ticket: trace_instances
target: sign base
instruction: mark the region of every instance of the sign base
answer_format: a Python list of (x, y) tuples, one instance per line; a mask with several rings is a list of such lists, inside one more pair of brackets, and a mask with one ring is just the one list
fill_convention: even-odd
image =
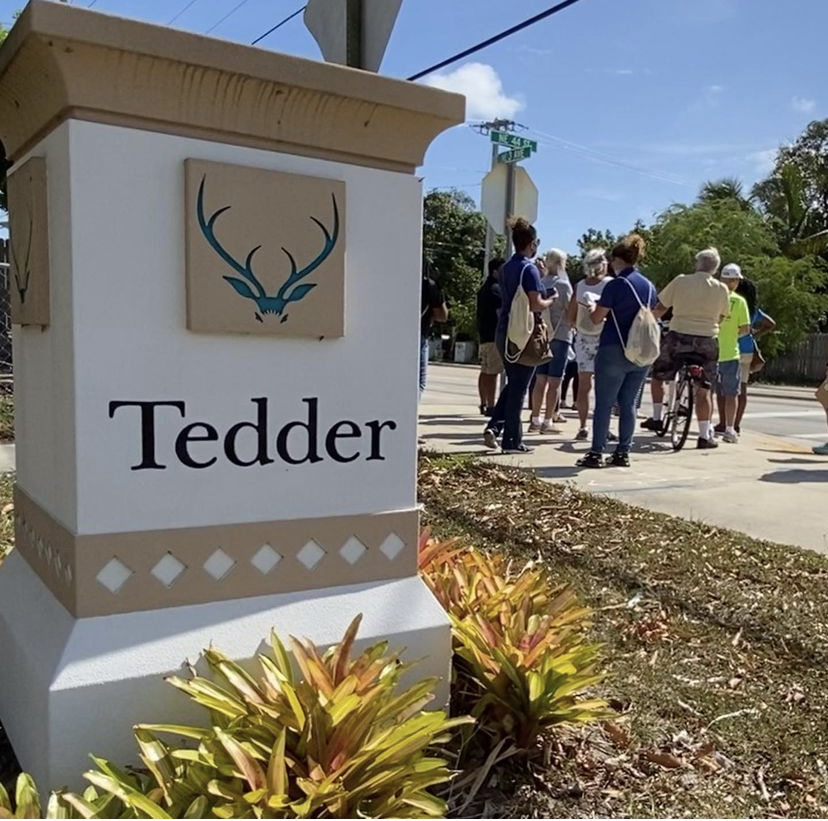
[(447, 704), (451, 636), (445, 613), (418, 577), (114, 615), (75, 620), (59, 603), (16, 550), (5, 561), (0, 578), (0, 656), (3, 668), (3, 685), (0, 689), (0, 717), (23, 770), (33, 775), (43, 793), (57, 787), (85, 788), (82, 773), (90, 768), (90, 752), (122, 765), (140, 764), (131, 726), (137, 723), (204, 723), (208, 714), (163, 680), (163, 676), (181, 672), (185, 659), (195, 664), (204, 648), (212, 645), (253, 672), (257, 653), (267, 653), (266, 641), (272, 628), (285, 640), (290, 635), (309, 638), (322, 648), (338, 641), (355, 615), (364, 614), (356, 649), (388, 638), (392, 648), (406, 647), (405, 658), (420, 661), (408, 674), (407, 684), (435, 675), (442, 680), (432, 708)]

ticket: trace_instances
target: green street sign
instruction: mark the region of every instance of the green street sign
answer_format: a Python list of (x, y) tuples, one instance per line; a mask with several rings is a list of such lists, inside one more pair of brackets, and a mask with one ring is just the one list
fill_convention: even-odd
[(516, 149), (499, 154), (496, 160), (500, 163), (509, 164), (518, 162), (524, 159), (528, 159), (532, 155), (532, 150), (529, 146)]
[(496, 144), (505, 146), (516, 149), (528, 148), (532, 152), (537, 151), (538, 147), (537, 142), (524, 137), (505, 132), (494, 130), (490, 132), (491, 142)]

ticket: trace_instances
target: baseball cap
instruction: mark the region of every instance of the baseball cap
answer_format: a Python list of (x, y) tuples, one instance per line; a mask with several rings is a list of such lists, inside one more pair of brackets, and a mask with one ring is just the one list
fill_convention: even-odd
[(721, 271), (721, 279), (742, 279), (744, 278), (741, 271), (740, 266), (734, 263), (724, 265)]

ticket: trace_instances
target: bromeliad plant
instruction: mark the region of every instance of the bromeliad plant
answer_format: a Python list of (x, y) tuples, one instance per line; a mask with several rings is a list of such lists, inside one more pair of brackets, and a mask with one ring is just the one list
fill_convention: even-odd
[[(322, 654), (311, 644), (292, 639), (292, 652), (302, 676), (297, 680), (288, 654), (275, 632), (271, 637), (271, 654), (258, 656), (261, 672), (257, 679), (215, 649), (204, 654), (215, 680), (196, 675), (168, 680), (209, 712), (208, 726), (140, 725), (134, 730), (147, 773), (126, 772), (101, 759), (93, 759), (99, 768), (84, 775), (92, 785), (83, 795), (56, 794), (49, 807), (64, 814), (47, 817), (117, 818), (387, 818), (443, 817), (446, 804), (428, 791), (451, 777), (444, 760), (429, 754), (430, 747), (447, 742), (449, 730), (472, 719), (448, 719), (443, 712), (424, 712), (437, 680), (429, 679), (398, 693), (400, 677), (407, 668), (384, 642), (372, 646), (351, 661), (350, 655), (361, 618), (356, 618), (340, 643)], [(162, 740), (167, 737), (190, 739), (184, 746)]]
[(589, 611), (579, 605), (573, 591), (564, 587), (555, 588), (543, 570), (529, 565), (514, 574), (500, 556), (490, 556), (461, 545), (458, 541), (438, 542), (424, 534), (420, 544), (420, 573), (450, 616), (453, 625), (456, 683), (455, 704), (480, 720), (481, 728), (491, 735), (494, 743), (509, 737), (520, 748), (530, 747), (544, 728), (563, 722), (588, 722), (606, 717), (606, 704), (600, 700), (579, 697), (603, 678), (597, 670), (598, 647), (586, 640)]

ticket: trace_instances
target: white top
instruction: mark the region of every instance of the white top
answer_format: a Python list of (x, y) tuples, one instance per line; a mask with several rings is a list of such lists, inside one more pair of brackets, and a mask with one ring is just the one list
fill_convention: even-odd
[(576, 325), (578, 333), (587, 336), (596, 336), (601, 333), (603, 325), (594, 323), (591, 318), (590, 312), (600, 299), (604, 289), (611, 278), (606, 276), (595, 284), (588, 284), (585, 279), (578, 282), (576, 286), (576, 298), (578, 306)]

